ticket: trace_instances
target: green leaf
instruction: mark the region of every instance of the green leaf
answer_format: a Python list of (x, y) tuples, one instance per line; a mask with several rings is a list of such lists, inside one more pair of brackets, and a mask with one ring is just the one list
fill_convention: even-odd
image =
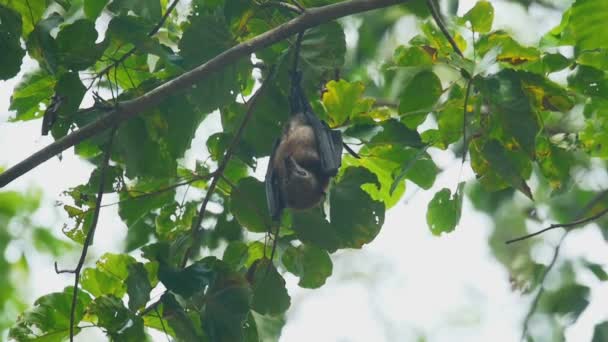
[(84, 0), (84, 2), (83, 6), (84, 12), (87, 18), (91, 20), (95, 20), (98, 18), (102, 11), (109, 1), (110, 0)]
[(430, 67), (434, 64), (433, 57), (429, 52), (422, 47), (418, 46), (404, 47), (406, 46), (399, 46), (394, 50), (393, 60), (396, 65), (402, 67)]
[[(195, 12), (189, 18), (189, 24), (185, 27), (183, 35), (179, 43), (179, 49), (187, 68), (192, 68), (209, 60), (233, 46), (235, 42), (224, 20), (221, 17)], [(190, 98), (192, 102), (197, 104), (202, 112), (210, 112), (234, 100), (235, 96), (239, 89), (237, 81), (238, 65), (233, 65), (209, 75), (204, 81), (198, 82), (190, 93)], [(200, 42), (204, 42), (204, 48), (200, 48)]]
[(44, 14), (47, 7), (47, 1), (7, 1), (2, 1), (3, 6), (10, 8), (20, 14), (22, 22), (22, 33), (23, 37), (27, 37), (34, 30), (34, 26), (39, 23)]
[(415, 129), (411, 129), (406, 125), (394, 119), (390, 119), (376, 125), (383, 129), (370, 140), (370, 144), (374, 145), (383, 144), (389, 145), (398, 144), (403, 146), (418, 147), (422, 147), (422, 142), (419, 134)]
[(399, 106), (399, 113), (402, 115), (428, 114), (433, 108), (443, 91), (440, 79), (437, 76), (433, 71), (422, 71), (415, 76), (408, 84), (401, 94)]
[(480, 33), (486, 33), (491, 30), (492, 24), (494, 17), (494, 9), (492, 5), (487, 1), (478, 1), (473, 8), (468, 11), (463, 17), (464, 21), (470, 21), (473, 31)]
[[(120, 193), (119, 215), (126, 224), (128, 229), (132, 229), (136, 224), (140, 224), (150, 218), (149, 213), (174, 201), (175, 190), (169, 187), (168, 180), (164, 179), (144, 178), (139, 178), (138, 182), (129, 186), (128, 191)], [(143, 196), (159, 189), (167, 189), (153, 196)]]
[(602, 265), (590, 262), (584, 262), (584, 265), (596, 276), (598, 280), (603, 281), (607, 281), (608, 279), (608, 274), (604, 269)]
[(567, 29), (576, 42), (577, 49), (586, 50), (591, 50), (599, 48), (608, 48), (608, 38), (603, 32), (602, 27), (608, 20), (608, 3), (604, 1), (584, 0), (577, 0), (572, 6), (570, 14), (570, 20)]
[(431, 232), (435, 235), (452, 232), (458, 224), (461, 216), (462, 208), (462, 188), (465, 183), (460, 183), (457, 192), (452, 196), (450, 189), (444, 188), (437, 192), (429, 203), (426, 218)]
[[(50, 293), (39, 298), (35, 301), (33, 307), (20, 315), (15, 324), (9, 331), (9, 336), (14, 339), (20, 341), (63, 341), (69, 336), (69, 332), (73, 287), (66, 287), (63, 292)], [(74, 322), (77, 325), (82, 319), (85, 313), (85, 309), (91, 300), (88, 294), (82, 291), (79, 291), (75, 309)], [(76, 334), (80, 330), (76, 328)]]
[[(330, 224), (316, 209), (300, 212), (292, 212), (293, 218), (293, 229), (298, 237), (304, 242), (332, 252), (340, 248), (360, 248), (365, 244), (371, 242), (378, 233), (384, 221), (385, 208), (383, 203), (372, 199), (368, 193), (362, 189), (362, 186), (368, 184), (375, 187), (379, 185), (376, 176), (364, 168), (358, 167), (349, 167), (343, 171), (338, 182), (332, 186), (330, 196)], [(352, 208), (359, 208), (354, 212)]]
[(36, 249), (41, 252), (45, 252), (50, 254), (56, 257), (64, 254), (72, 249), (73, 245), (65, 241), (58, 238), (52, 233), (50, 228), (37, 228), (33, 230), (32, 238), (32, 242)]
[(245, 263), (247, 259), (248, 255), (248, 245), (241, 241), (234, 241), (229, 244), (224, 251), (223, 255), (222, 260), (227, 264), (233, 269), (239, 270)]
[(244, 227), (253, 232), (268, 232), (272, 223), (265, 200), (266, 196), (265, 191), (264, 184), (252, 177), (248, 177), (239, 181), (236, 187), (231, 194), (231, 208), (232, 212), (240, 224)]
[(88, 308), (89, 313), (96, 316), (97, 320), (97, 325), (103, 328), (108, 336), (113, 340), (126, 341), (142, 341), (146, 339), (144, 331), (144, 327), (142, 318), (134, 314), (127, 309), (120, 298), (109, 295), (105, 296), (97, 297)]
[(304, 288), (319, 288), (325, 283), (327, 278), (332, 274), (333, 265), (328, 253), (324, 250), (320, 249), (316, 247), (303, 244), (297, 247), (289, 246), (282, 255), (282, 262), (287, 270), (300, 278), (298, 285)]
[(57, 51), (60, 57), (60, 63), (70, 70), (83, 70), (93, 65), (101, 56), (105, 48), (104, 44), (94, 44), (98, 36), (94, 22), (87, 19), (80, 19), (70, 24), (63, 26), (57, 35), (56, 41), (57, 47)]
[(86, 268), (83, 272), (81, 282), (83, 289), (97, 297), (104, 295), (112, 295), (121, 298), (127, 292), (127, 285), (125, 282), (129, 275), (129, 266), (135, 263), (135, 259), (129, 255), (123, 254), (117, 254), (105, 253), (97, 262), (95, 268)]
[(59, 105), (56, 110), (57, 119), (52, 128), (53, 138), (58, 139), (64, 136), (72, 126), (74, 118), (77, 116), (77, 112), (86, 92), (86, 89), (81, 80), (77, 72), (69, 72), (60, 76), (55, 86), (55, 96), (59, 98)]
[(277, 315), (285, 312), (290, 307), (290, 298), (285, 287), (285, 281), (270, 260), (264, 258), (257, 261), (251, 266), (255, 268), (253, 278), (252, 288), (253, 294), (251, 306), (253, 310), (263, 315)]
[[(38, 61), (41, 67), (46, 71), (54, 74), (57, 70), (60, 57), (58, 51), (57, 44), (50, 32), (60, 25), (64, 18), (59, 15), (60, 14), (54, 13), (37, 23), (35, 29), (27, 38), (26, 45), (29, 56)], [(25, 18), (23, 14), (21, 18)]]
[[(572, 61), (559, 53), (546, 53), (542, 58), (543, 63), (545, 66), (548, 72), (556, 72), (564, 69), (572, 64)], [(585, 64), (584, 62), (576, 60), (580, 64)]]
[(147, 22), (152, 23), (156, 23), (160, 20), (161, 16), (161, 1), (157, 0), (113, 0), (111, 4), (108, 6), (108, 10), (125, 15), (129, 13), (133, 13), (138, 16), (142, 18)]
[(494, 171), (501, 177), (515, 188), (519, 190), (532, 200), (532, 193), (525, 180), (531, 174), (531, 164), (529, 160), (520, 153), (506, 150), (497, 140), (491, 140), (484, 145), (481, 154), (489, 164), (490, 168)]
[(203, 291), (213, 280), (214, 274), (214, 269), (209, 266), (207, 262), (198, 261), (183, 269), (177, 269), (161, 262), (159, 266), (159, 271), (158, 275), (159, 279), (167, 289), (180, 295), (185, 298), (188, 298), (199, 292)]
[(541, 299), (540, 306), (545, 311), (560, 316), (567, 324), (571, 324), (575, 322), (583, 311), (585, 310), (589, 303), (588, 299), (590, 290), (587, 286), (579, 285), (581, 284), (572, 283), (553, 291), (546, 291), (544, 295)]
[(152, 289), (148, 276), (148, 272), (142, 263), (137, 262), (137, 263), (127, 265), (129, 274), (126, 280), (127, 292), (129, 299), (128, 305), (130, 310), (135, 311), (144, 307), (150, 298), (150, 292)]
[(301, 60), (300, 64), (304, 75), (304, 79), (309, 82), (313, 80), (317, 80), (321, 75), (342, 67), (346, 50), (346, 45), (344, 32), (340, 24), (334, 21), (317, 26), (310, 29), (306, 30), (301, 44), (300, 56)]
[(19, 13), (7, 7), (0, 5), (0, 23), (2, 23), (2, 30), (0, 30), (0, 41), (3, 41), (2, 45), (3, 51), (0, 55), (0, 80), (6, 80), (12, 78), (19, 72), (25, 52), (21, 47), (20, 40), (22, 29), (22, 21)]
[(593, 337), (591, 342), (600, 342), (608, 340), (608, 322), (603, 322), (601, 323), (596, 325), (594, 329)]
[(485, 78), (478, 77), (474, 80), (476, 89), (479, 89), (487, 102), (492, 113), (490, 116), (491, 120), (495, 120), (491, 124), (502, 132), (504, 136), (502, 140), (507, 141), (514, 139), (520, 147), (532, 157), (535, 153), (535, 145), (536, 135), (539, 130), (539, 124), (537, 114), (531, 105), (530, 100), (523, 89), (522, 79), (526, 75), (509, 69), (500, 71), (498, 74)]
[(162, 307), (162, 319), (166, 320), (169, 326), (173, 331), (177, 338), (183, 341), (202, 341), (202, 332), (198, 326), (198, 322), (194, 322), (192, 318), (185, 312), (183, 307), (178, 303), (173, 294), (167, 292), (161, 297)]
[(407, 178), (422, 188), (426, 190), (430, 189), (434, 183), (439, 170), (429, 154), (425, 152), (424, 148), (417, 151), (414, 149), (408, 149), (404, 151), (403, 158), (405, 159), (397, 170), (393, 171), (394, 179), (390, 189), (391, 194), (394, 191), (397, 185), (402, 180)]
[(15, 118), (11, 119), (13, 121), (26, 121), (42, 117), (44, 110), (41, 109), (41, 105), (45, 107), (49, 105), (50, 98), (53, 94), (53, 90), (55, 86), (55, 80), (46, 72), (41, 69), (39, 69), (30, 73), (26, 73), (22, 79), (15, 88), (12, 95), (9, 110), (17, 112)]
[(540, 58), (540, 52), (537, 48), (523, 46), (512, 38), (509, 34), (501, 30), (499, 30), (482, 36), (476, 44), (476, 50), (479, 55), (483, 57), (489, 52), (497, 48), (500, 50), (496, 58), (497, 61), (507, 63), (514, 67), (527, 63), (538, 61)]
[(329, 126), (334, 127), (339, 126), (356, 114), (369, 111), (373, 103), (373, 99), (362, 99), (361, 97), (364, 91), (364, 87), (363, 83), (359, 82), (350, 83), (343, 80), (336, 81), (332, 80), (326, 84), (327, 91), (323, 93), (322, 100), (326, 112), (329, 119)]
[(215, 274), (214, 280), (205, 293), (205, 303), (201, 310), (201, 317), (203, 329), (211, 341), (225, 342), (242, 341), (244, 334), (244, 326), (250, 311), (250, 307), (252, 292), (249, 285), (243, 276), (230, 270), (225, 263), (212, 257), (208, 257), (200, 261), (206, 266), (214, 270)]
[(158, 178), (176, 175), (177, 164), (176, 159), (171, 156), (170, 152), (163, 144), (150, 134), (146, 118), (139, 116), (131, 119), (123, 124), (117, 129), (115, 138), (114, 149), (116, 155), (125, 165), (125, 170), (127, 177), (131, 178), (142, 177), (154, 177)]

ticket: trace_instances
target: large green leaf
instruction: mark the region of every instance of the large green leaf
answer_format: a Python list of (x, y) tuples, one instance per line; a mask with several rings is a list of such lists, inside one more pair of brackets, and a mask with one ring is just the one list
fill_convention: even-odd
[(129, 274), (126, 279), (127, 292), (129, 296), (129, 300), (128, 305), (130, 310), (135, 311), (144, 307), (150, 298), (150, 292), (152, 289), (148, 276), (148, 272), (144, 266), (144, 264), (137, 262), (139, 263), (128, 264), (128, 270)]
[(491, 3), (487, 1), (481, 1), (477, 2), (474, 7), (467, 12), (463, 17), (464, 21), (470, 21), (473, 31), (481, 33), (486, 33), (490, 31), (494, 17), (494, 9)]
[(40, 105), (48, 106), (50, 99), (53, 94), (53, 90), (56, 81), (52, 76), (42, 69), (39, 69), (25, 74), (20, 82), (15, 88), (12, 95), (9, 109), (17, 113), (13, 121), (24, 121), (42, 117), (43, 111)]
[(303, 244), (298, 247), (289, 246), (282, 255), (282, 262), (287, 270), (300, 278), (298, 285), (304, 288), (316, 288), (320, 287), (325, 283), (327, 278), (332, 274), (333, 265), (329, 256), (326, 251), (316, 247)]
[(584, 50), (591, 50), (599, 48), (608, 48), (608, 38), (604, 33), (603, 26), (608, 20), (608, 2), (591, 0), (577, 0), (572, 6), (570, 14), (570, 20), (567, 28), (574, 39), (576, 43), (577, 48)]
[(11, 9), (0, 4), (0, 21), (2, 24), (2, 30), (0, 30), (0, 41), (2, 41), (3, 52), (0, 55), (0, 80), (6, 80), (13, 77), (19, 72), (22, 60), (26, 52), (21, 47), (20, 42), (20, 38), (22, 30), (22, 21), (19, 13)]
[(608, 340), (608, 322), (603, 322), (595, 326), (593, 335), (592, 342), (600, 342)]
[[(233, 46), (235, 42), (224, 20), (219, 17), (195, 12), (189, 18), (189, 23), (184, 30), (183, 36), (179, 43), (180, 54), (184, 59), (186, 67), (192, 68), (209, 60), (224, 51)], [(237, 80), (238, 66), (233, 65), (213, 73), (203, 81), (197, 83), (190, 92), (190, 99), (197, 104), (202, 112), (210, 112), (235, 99), (235, 93), (239, 90)]]
[[(383, 224), (385, 208), (383, 203), (372, 199), (368, 193), (362, 189), (362, 185), (369, 184), (378, 187), (377, 177), (362, 167), (351, 167), (346, 169), (336, 184), (332, 186), (330, 196), (330, 223), (325, 219), (318, 210), (311, 210), (303, 212), (293, 212), (293, 228), (297, 235), (302, 241), (332, 252), (340, 248), (360, 248), (365, 244), (371, 242), (378, 233)], [(354, 212), (353, 208), (358, 208)]]
[(433, 110), (433, 107), (442, 93), (442, 88), (441, 81), (433, 71), (424, 71), (419, 73), (411, 79), (407, 86), (403, 91), (400, 97), (399, 112), (402, 115), (415, 115), (424, 115)]
[(145, 340), (144, 326), (142, 318), (134, 314), (125, 307), (121, 299), (110, 295), (105, 297), (105, 295), (96, 298), (88, 308), (88, 313), (95, 316), (97, 325), (103, 328), (108, 336), (113, 340), (124, 341), (140, 341)]
[(135, 259), (129, 255), (121, 254), (117, 254), (105, 253), (97, 262), (95, 268), (87, 268), (83, 270), (81, 282), (83, 289), (95, 296), (112, 295), (120, 298), (127, 292), (127, 285), (125, 282), (129, 275), (129, 266), (135, 263)]
[(268, 232), (272, 223), (266, 203), (266, 196), (263, 183), (251, 177), (241, 179), (231, 194), (231, 206), (232, 212), (240, 224), (252, 232)]
[(539, 130), (539, 124), (537, 114), (531, 104), (531, 100), (524, 91), (522, 80), (526, 74), (519, 73), (515, 71), (506, 69), (496, 74), (486, 78), (477, 77), (475, 81), (476, 89), (479, 89), (487, 102), (491, 112), (490, 117), (490, 124), (492, 128), (496, 130), (496, 135), (502, 135), (503, 142), (508, 142), (512, 139), (526, 152), (532, 157), (535, 155), (535, 147), (536, 135)]
[[(15, 324), (10, 330), (9, 335), (12, 338), (19, 341), (46, 341), (50, 342), (57, 341), (62, 341), (69, 336), (69, 332), (73, 287), (66, 287), (63, 292), (50, 293), (37, 299), (34, 303), (32, 308), (20, 315)], [(78, 324), (84, 316), (86, 308), (91, 300), (88, 294), (80, 291), (78, 295), (78, 300), (76, 303), (74, 319), (75, 324)], [(79, 332), (78, 328), (75, 332)]]
[(284, 313), (290, 307), (290, 298), (285, 287), (285, 281), (270, 260), (265, 258), (257, 260), (252, 266), (254, 269), (252, 288), (253, 294), (251, 306), (253, 310), (264, 315), (276, 315)]
[(81, 19), (67, 25), (63, 26), (57, 35), (56, 41), (57, 45), (57, 50), (60, 57), (60, 61), (62, 65), (71, 70), (83, 70), (91, 66), (100, 58), (102, 53), (105, 48), (104, 44), (94, 44), (98, 36), (94, 22), (86, 19)]
[(212, 257), (209, 257), (199, 261), (207, 267), (214, 270), (215, 274), (213, 282), (205, 293), (205, 301), (201, 311), (201, 318), (203, 329), (209, 337), (211, 341), (224, 342), (242, 341), (245, 334), (245, 323), (249, 314), (252, 292), (249, 284), (243, 276), (230, 270), (225, 263)]
[(449, 189), (445, 188), (436, 193), (432, 200), (429, 203), (426, 216), (429, 227), (431, 231), (434, 235), (439, 235), (443, 233), (448, 233), (454, 230), (459, 223), (462, 211), (462, 201), (463, 197), (462, 190), (464, 183), (461, 183), (453, 196)]
[(364, 85), (360, 82), (350, 83), (344, 80), (334, 81), (332, 80), (326, 84), (327, 91), (323, 93), (322, 101), (327, 113), (328, 120), (331, 127), (339, 126), (356, 114), (369, 111), (374, 100), (370, 98), (361, 98), (364, 90)]

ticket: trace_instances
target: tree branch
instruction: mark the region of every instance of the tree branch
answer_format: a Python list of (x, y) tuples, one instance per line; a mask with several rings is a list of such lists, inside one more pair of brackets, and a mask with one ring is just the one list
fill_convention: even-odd
[(299, 32), (339, 18), (358, 13), (391, 6), (405, 2), (409, 0), (351, 0), (320, 7), (307, 9), (305, 13), (256, 37), (235, 46), (225, 51), (203, 64), (161, 85), (138, 98), (118, 103), (117, 107), (96, 121), (85, 126), (65, 136), (36, 152), (27, 158), (0, 174), (0, 189), (12, 181), (54, 156), (82, 141), (102, 132), (159, 104), (162, 100), (179, 91), (190, 87), (214, 73), (242, 58), (249, 57), (252, 53), (285, 39), (290, 36)]
[(552, 224), (549, 226), (536, 232), (506, 241), (505, 243), (509, 244), (524, 240), (541, 234), (547, 231), (557, 228), (570, 228), (590, 222), (602, 217), (608, 212), (608, 208), (606, 208), (591, 216), (582, 219), (567, 223), (561, 224)]
[(450, 34), (442, 20), (440, 12), (433, 0), (426, 0), (428, 8), (431, 14), (437, 25), (440, 29), (456, 53), (462, 57), (463, 57), (463, 54)]

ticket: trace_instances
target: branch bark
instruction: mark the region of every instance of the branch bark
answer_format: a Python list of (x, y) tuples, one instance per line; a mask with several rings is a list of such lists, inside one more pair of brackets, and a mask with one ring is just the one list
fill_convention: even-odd
[(180, 90), (185, 89), (204, 79), (214, 72), (218, 71), (241, 58), (248, 57), (256, 51), (271, 45), (299, 32), (342, 17), (371, 10), (383, 8), (405, 2), (409, 0), (351, 0), (325, 6), (308, 9), (302, 15), (260, 35), (227, 50), (205, 63), (189, 71), (137, 98), (118, 103), (116, 108), (106, 114), (98, 120), (79, 129), (48, 145), (7, 170), (0, 175), (0, 189), (14, 180), (56, 155), (80, 142), (104, 131), (157, 105), (164, 99)]

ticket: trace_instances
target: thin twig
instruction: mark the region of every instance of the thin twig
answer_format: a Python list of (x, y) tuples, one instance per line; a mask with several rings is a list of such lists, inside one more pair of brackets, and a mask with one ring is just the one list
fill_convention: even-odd
[[(253, 114), (255, 107), (260, 96), (266, 88), (269, 82), (274, 76), (274, 68), (271, 69), (266, 79), (262, 83), (262, 84), (247, 104), (247, 110), (241, 123), (222, 160), (215, 172), (206, 194), (201, 205), (198, 215), (191, 228), (192, 240), (195, 242), (199, 240), (201, 231), (201, 226), (206, 210), (206, 208), (219, 181), (222, 177), (224, 171), (232, 157), (235, 150), (240, 141), (242, 135)], [(182, 269), (186, 264), (196, 244), (194, 242), (192, 247), (187, 250), (182, 261), (181, 265)]]
[(547, 276), (554, 266), (558, 258), (560, 250), (562, 244), (569, 232), (570, 231), (566, 231), (562, 236), (560, 240), (554, 249), (553, 255), (551, 260), (549, 264), (545, 269), (539, 281), (540, 286), (538, 291), (528, 311), (524, 320), (522, 332), (521, 341), (525, 341), (528, 331), (529, 322), (535, 312), (541, 297), (544, 293), (544, 282)]
[[(523, 325), (521, 340), (524, 341), (528, 333), (529, 322), (537, 308), (540, 299), (544, 293), (544, 283), (547, 276), (554, 266), (558, 258), (561, 246), (571, 230), (566, 230), (555, 247), (551, 261), (546, 268), (539, 281), (540, 287), (524, 320)], [(585, 223), (597, 218), (597, 214), (586, 219), (579, 219), (584, 215), (591, 210), (608, 195), (608, 190), (604, 190), (592, 199), (580, 210), (579, 210), (575, 216), (575, 221), (570, 224), (572, 227), (576, 221), (579, 224)]]
[(116, 128), (114, 128), (107, 143), (105, 150), (104, 159), (100, 167), (101, 167), (99, 184), (96, 201), (96, 209), (93, 214), (91, 225), (85, 239), (82, 251), (77, 265), (75, 269), (71, 271), (67, 270), (59, 270), (55, 263), (55, 269), (57, 273), (74, 273), (74, 286), (70, 314), (70, 325), (69, 329), (70, 341), (73, 342), (74, 338), (74, 324), (78, 293), (78, 289), (80, 277), (80, 273), (84, 264), (88, 251), (89, 246), (91, 245), (98, 221), (105, 184), (105, 174), (109, 163), (114, 135)]
[(164, 324), (164, 321), (160, 314), (158, 310), (158, 309), (157, 305), (154, 309), (160, 321), (162, 329), (165, 334), (166, 338), (168, 342), (171, 342), (169, 335)]
[(438, 9), (433, 0), (426, 0), (429, 10), (431, 14), (437, 25), (440, 29), (456, 53), (462, 57), (463, 57), (463, 54), (459, 48), (451, 35), (447, 29), (441, 17), (440, 11)]
[(532, 233), (516, 238), (506, 241), (506, 244), (509, 244), (527, 239), (536, 236), (553, 229), (560, 228), (570, 228), (590, 222), (602, 217), (608, 212), (608, 208), (606, 208), (593, 215), (586, 218), (574, 221), (568, 223), (558, 224), (552, 224), (549, 226), (536, 232)]

